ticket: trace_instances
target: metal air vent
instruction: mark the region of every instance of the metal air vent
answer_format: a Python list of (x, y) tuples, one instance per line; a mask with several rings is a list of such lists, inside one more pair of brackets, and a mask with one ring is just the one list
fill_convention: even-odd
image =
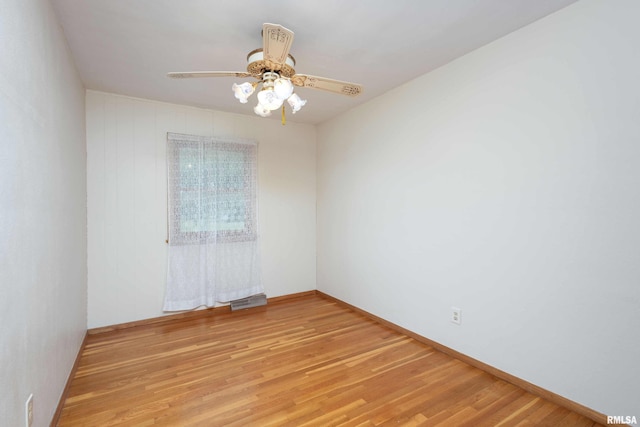
[(267, 305), (267, 299), (265, 294), (258, 294), (249, 297), (231, 301), (230, 306), (232, 311), (260, 306)]

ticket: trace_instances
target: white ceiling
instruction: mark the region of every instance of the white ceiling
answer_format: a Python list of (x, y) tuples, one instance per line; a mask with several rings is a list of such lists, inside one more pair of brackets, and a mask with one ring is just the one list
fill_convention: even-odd
[(262, 46), (261, 29), (265, 21), (282, 25), (295, 32), (291, 54), (296, 58), (296, 72), (363, 84), (365, 93), (355, 98), (299, 87), (295, 91), (309, 102), (295, 117), (288, 113), (288, 121), (317, 124), (326, 120), (572, 3), (577, 0), (313, 0), (51, 0), (58, 15), (80, 74), (86, 88), (144, 98), (253, 115), (254, 95), (248, 104), (240, 104), (234, 97), (230, 87), (237, 78), (173, 79), (165, 77), (169, 71), (246, 71), (246, 53)]

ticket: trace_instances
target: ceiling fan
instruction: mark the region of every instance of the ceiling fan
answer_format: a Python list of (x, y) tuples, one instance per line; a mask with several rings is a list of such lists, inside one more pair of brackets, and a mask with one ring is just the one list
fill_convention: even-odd
[(282, 123), (285, 124), (285, 116), (284, 101), (289, 104), (294, 114), (302, 108), (307, 102), (294, 93), (294, 86), (318, 89), (353, 97), (359, 95), (363, 89), (361, 85), (322, 77), (301, 74), (297, 74), (294, 67), (296, 63), (294, 57), (289, 53), (294, 37), (293, 31), (276, 24), (264, 23), (262, 31), (263, 47), (252, 51), (247, 56), (247, 72), (224, 71), (172, 72), (167, 75), (172, 78), (214, 77), (238, 77), (242, 78), (251, 77), (255, 78), (259, 81), (239, 84), (234, 83), (232, 89), (237, 99), (242, 103), (247, 103), (249, 97), (261, 83), (262, 87), (257, 95), (258, 103), (254, 109), (255, 114), (264, 117), (270, 116), (274, 110), (282, 109)]

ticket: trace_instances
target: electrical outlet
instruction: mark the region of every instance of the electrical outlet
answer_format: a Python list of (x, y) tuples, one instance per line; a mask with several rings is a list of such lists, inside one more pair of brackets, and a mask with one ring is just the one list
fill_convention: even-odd
[(461, 324), (461, 309), (456, 307), (451, 306), (451, 317), (450, 319), (452, 323), (459, 325)]
[(30, 394), (25, 404), (25, 417), (26, 427), (31, 427), (33, 423), (33, 394)]

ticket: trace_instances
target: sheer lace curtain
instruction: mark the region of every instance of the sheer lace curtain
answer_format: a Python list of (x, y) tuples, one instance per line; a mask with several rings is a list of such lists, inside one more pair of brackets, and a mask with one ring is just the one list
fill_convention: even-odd
[(206, 137), (169, 133), (167, 149), (169, 240), (167, 283), (164, 306), (165, 311), (187, 310), (202, 306), (214, 306), (216, 302), (226, 302), (264, 292), (260, 277), (257, 224), (257, 143), (253, 141)]

